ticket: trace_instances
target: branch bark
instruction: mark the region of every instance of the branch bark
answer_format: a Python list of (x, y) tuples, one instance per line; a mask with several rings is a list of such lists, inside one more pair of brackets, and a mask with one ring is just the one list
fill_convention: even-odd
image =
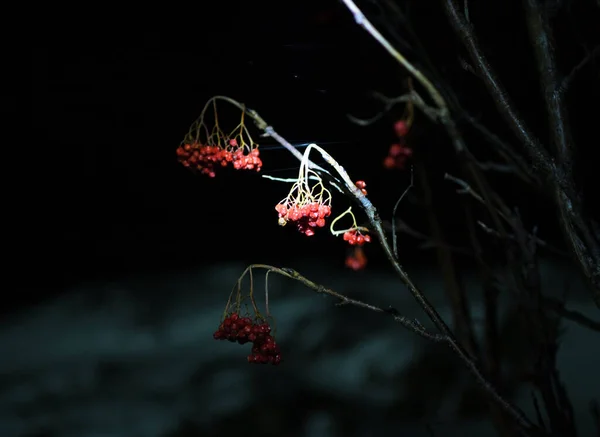
[(558, 208), (560, 224), (566, 240), (580, 267), (590, 287), (593, 301), (600, 309), (600, 243), (590, 228), (582, 213), (581, 200), (572, 177), (572, 141), (568, 133), (563, 98), (558, 81), (551, 41), (548, 33), (549, 29), (535, 0), (524, 0), (529, 14), (529, 25), (536, 51), (553, 140), (557, 156), (553, 157), (533, 134), (517, 111), (514, 104), (500, 83), (480, 47), (471, 25), (461, 12), (456, 0), (442, 0), (449, 22), (467, 50), (479, 77), (483, 81), (497, 108), (524, 146), (525, 150), (533, 163), (533, 170), (551, 184), (554, 199)]

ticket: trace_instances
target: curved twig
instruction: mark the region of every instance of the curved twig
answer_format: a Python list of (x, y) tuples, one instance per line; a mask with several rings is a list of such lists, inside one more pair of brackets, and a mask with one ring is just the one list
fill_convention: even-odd
[(423, 325), (416, 320), (411, 320), (404, 316), (400, 315), (396, 308), (388, 307), (387, 309), (355, 299), (346, 296), (322, 285), (315, 283), (295, 270), (290, 268), (284, 267), (280, 268), (263, 264), (252, 264), (245, 270), (244, 274), (254, 268), (267, 269), (267, 274), (276, 273), (282, 276), (298, 281), (308, 288), (318, 293), (325, 294), (338, 299), (338, 306), (342, 306), (349, 305), (380, 313), (384, 313), (390, 315), (395, 321), (414, 333), (426, 339), (437, 342), (449, 341), (446, 336), (429, 332)]

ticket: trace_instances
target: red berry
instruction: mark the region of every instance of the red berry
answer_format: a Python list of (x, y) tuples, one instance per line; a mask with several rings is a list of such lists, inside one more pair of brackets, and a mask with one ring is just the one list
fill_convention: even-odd
[(403, 137), (406, 136), (409, 130), (408, 124), (403, 120), (398, 120), (394, 125), (394, 129), (396, 133), (399, 137)]

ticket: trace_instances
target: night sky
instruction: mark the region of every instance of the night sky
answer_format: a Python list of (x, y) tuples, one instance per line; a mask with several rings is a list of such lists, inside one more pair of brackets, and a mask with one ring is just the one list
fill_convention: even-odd
[[(279, 263), (318, 253), (343, 262), (344, 244), (325, 234), (308, 239), (289, 228), (277, 227), (274, 205), (288, 193), (286, 185), (263, 179), (257, 174), (226, 169), (212, 179), (190, 173), (176, 162), (175, 150), (208, 98), (217, 94), (227, 95), (258, 111), (281, 135), (296, 145), (313, 141), (323, 145), (343, 164), (353, 178), (368, 181), (370, 197), (385, 218), (408, 183), (408, 172), (385, 172), (380, 165), (393, 138), (391, 125), (403, 112), (399, 106), (375, 125), (364, 129), (348, 122), (347, 113), (368, 118), (381, 108), (366, 96), (372, 89), (394, 96), (405, 91), (405, 74), (363, 30), (357, 27), (340, 2), (326, 1), (253, 3), (232, 1), (207, 2), (194, 13), (165, 17), (126, 19), (104, 12), (102, 16), (80, 12), (77, 19), (59, 18), (35, 35), (32, 59), (32, 121), (40, 149), (27, 183), (35, 201), (22, 201), (26, 227), (15, 257), (23, 271), (24, 288), (32, 293), (43, 284), (47, 293), (81, 281), (191, 266), (231, 259)], [(481, 39), (501, 77), (535, 131), (544, 139), (547, 134), (524, 24), (512, 18), (520, 2), (486, 2), (486, 7), (471, 5), (471, 16)], [(479, 83), (463, 66), (464, 55), (435, 1), (409, 5), (411, 24), (442, 75), (456, 90), (465, 107), (507, 141), (515, 142)], [(418, 115), (410, 140), (431, 172), (439, 214), (445, 214), (447, 231), (461, 241), (455, 214), (459, 202), (452, 186), (442, 180), (444, 172), (457, 173), (457, 166), (444, 132)], [(578, 104), (571, 117), (578, 137), (581, 186), (584, 191), (593, 166), (587, 158), (595, 141), (593, 111), (600, 93), (596, 63), (582, 70), (570, 93), (570, 101)], [(561, 67), (569, 72), (600, 40), (592, 25), (598, 17), (598, 10), (592, 1), (567, 3), (571, 14), (557, 21)], [(532, 226), (538, 224), (547, 239), (561, 246), (551, 203), (504, 176), (491, 176), (500, 193), (510, 196)], [(252, 130), (263, 151), (264, 173), (282, 177), (294, 176), (298, 163), (271, 140)], [(465, 136), (482, 160), (490, 156), (483, 141), (458, 119)], [(421, 220), (416, 193), (408, 198), (402, 212), (404, 220)], [(427, 255), (409, 255), (417, 243), (406, 238), (404, 262), (427, 262)], [(378, 7), (366, 1), (365, 11), (378, 25)], [(417, 63), (422, 62), (413, 47), (399, 47)], [(384, 262), (378, 250), (373, 249), (373, 263)], [(27, 275), (33, 265), (36, 273)]]

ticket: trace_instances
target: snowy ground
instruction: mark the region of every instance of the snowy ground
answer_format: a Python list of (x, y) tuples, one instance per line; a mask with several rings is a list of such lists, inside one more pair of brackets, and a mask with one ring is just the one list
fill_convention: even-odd
[[(126, 280), (116, 283), (82, 285), (63, 297), (4, 321), (0, 326), (0, 436), (93, 437), (226, 436), (243, 429), (246, 435), (268, 436), (273, 435), (318, 437), (390, 435), (427, 436), (427, 423), (440, 435), (487, 435), (488, 426), (475, 418), (457, 419), (455, 413), (456, 399), (450, 395), (420, 404), (423, 420), (415, 421), (410, 410), (408, 370), (426, 344), (395, 325), (388, 319), (359, 309), (334, 307), (331, 298), (323, 298), (291, 281), (270, 277), (271, 310), (278, 320), (278, 336), (285, 360), (280, 367), (250, 365), (245, 362), (249, 347), (212, 340), (230, 289), (244, 266), (234, 263), (190, 272)], [(600, 384), (590, 384), (600, 365), (597, 336), (568, 322), (559, 359), (561, 370), (579, 419), (581, 436), (591, 435), (588, 402), (600, 393)], [(365, 299), (383, 306), (391, 304), (407, 316), (425, 319), (392, 274), (323, 269), (324, 262), (312, 261), (290, 265), (313, 279), (348, 295)], [(434, 302), (444, 303), (438, 278), (431, 271), (412, 274)], [(548, 290), (558, 294), (569, 276), (554, 266), (545, 266)], [(442, 373), (453, 366), (453, 357), (433, 363), (432, 372)], [(571, 306), (591, 317), (599, 313), (586, 303)], [(583, 291), (573, 291), (581, 302), (585, 302)], [(529, 412), (528, 396), (520, 404)], [(479, 291), (471, 284), (472, 294)]]

